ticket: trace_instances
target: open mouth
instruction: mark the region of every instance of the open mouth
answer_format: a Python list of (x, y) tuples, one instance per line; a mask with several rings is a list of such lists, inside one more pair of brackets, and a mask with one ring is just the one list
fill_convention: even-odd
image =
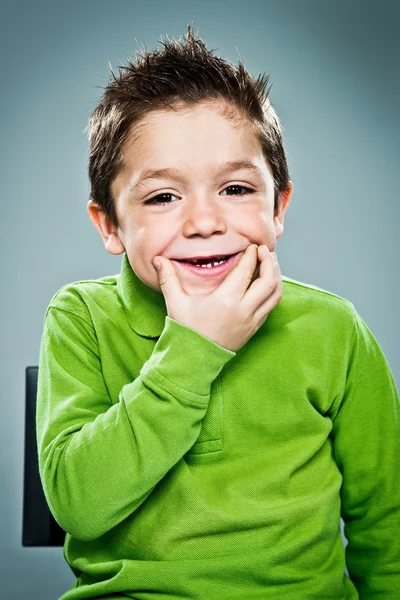
[(172, 261), (174, 262), (186, 270), (199, 276), (207, 278), (213, 277), (227, 272), (232, 266), (238, 254), (233, 254), (226, 256), (216, 257), (212, 259), (201, 259), (190, 261), (180, 260)]
[(188, 260), (179, 260), (179, 262), (182, 262), (195, 265), (200, 267), (207, 268), (211, 268), (223, 263), (224, 262), (233, 255), (224, 255), (226, 256), (215, 257), (212, 259), (203, 258), (205, 259)]

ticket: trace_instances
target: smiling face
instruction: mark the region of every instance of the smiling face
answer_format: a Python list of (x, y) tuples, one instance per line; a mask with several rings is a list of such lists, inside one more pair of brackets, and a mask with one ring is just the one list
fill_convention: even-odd
[[(123, 168), (114, 180), (111, 187), (120, 226), (117, 231), (94, 202), (90, 201), (88, 205), (89, 216), (102, 235), (107, 251), (113, 254), (126, 253), (133, 271), (147, 285), (162, 294), (152, 259), (158, 255), (171, 259), (242, 253), (250, 243), (265, 244), (271, 252), (275, 250), (276, 240), (283, 232), (283, 217), (290, 200), (292, 185), (280, 197), (279, 207), (274, 214), (274, 185), (271, 168), (263, 156), (261, 146), (248, 121), (233, 122), (223, 115), (217, 103), (201, 104), (175, 112), (167, 110), (152, 111), (136, 126), (123, 146)], [(205, 279), (178, 263), (174, 263), (183, 288), (188, 294), (205, 294), (213, 291), (227, 274)]]

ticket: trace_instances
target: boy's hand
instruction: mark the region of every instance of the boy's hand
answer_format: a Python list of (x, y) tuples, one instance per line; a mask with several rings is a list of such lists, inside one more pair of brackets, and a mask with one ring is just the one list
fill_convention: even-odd
[[(212, 293), (201, 295), (189, 295), (183, 289), (174, 267), (170, 260), (165, 257), (155, 257), (162, 264), (158, 273), (159, 283), (164, 296), (169, 317), (193, 329), (229, 350), (236, 352), (251, 338), (265, 321), (268, 315), (282, 298), (282, 282), (280, 269), (275, 253), (270, 253), (266, 247), (249, 244), (237, 265)], [(253, 282), (252, 278), (257, 264), (257, 257), (260, 261), (260, 277)]]

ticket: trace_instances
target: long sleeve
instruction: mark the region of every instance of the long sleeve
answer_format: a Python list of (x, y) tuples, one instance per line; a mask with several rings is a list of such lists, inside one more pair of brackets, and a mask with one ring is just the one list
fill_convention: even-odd
[(112, 399), (105, 384), (96, 333), (89, 318), (82, 318), (81, 308), (74, 313), (50, 305), (46, 313), (40, 351), (36, 421), (40, 476), (49, 507), (56, 520), (65, 531), (80, 540), (93, 540), (114, 527), (139, 507), (162, 478), (193, 445), (199, 434), (210, 396), (211, 384), (223, 367), (235, 354), (167, 316), (165, 326), (149, 359), (144, 363), (139, 376), (120, 390), (119, 398)]
[(394, 379), (383, 353), (373, 335), (363, 320), (354, 309), (354, 333), (344, 395), (333, 421), (334, 456), (343, 478), (341, 491), (342, 513), (345, 534), (348, 541), (346, 549), (346, 562), (349, 574), (359, 593), (360, 600), (398, 600), (400, 596), (400, 402)]

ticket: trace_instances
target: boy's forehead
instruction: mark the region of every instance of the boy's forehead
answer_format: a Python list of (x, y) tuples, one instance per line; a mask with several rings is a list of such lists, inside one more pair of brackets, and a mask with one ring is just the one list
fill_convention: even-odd
[[(216, 148), (213, 137), (214, 129), (210, 128), (210, 141), (201, 127), (198, 128), (206, 153), (200, 151), (189, 135), (188, 142), (185, 147), (185, 134), (188, 129), (184, 126), (182, 131), (176, 133), (175, 144), (172, 143), (171, 138), (158, 140), (157, 133), (163, 134), (162, 129), (158, 131), (156, 125), (172, 116), (177, 116), (205, 107), (196, 105), (196, 107), (183, 109), (174, 113), (170, 110), (153, 110), (137, 124), (133, 125), (122, 148), (121, 157), (121, 168), (120, 172), (132, 179), (129, 184), (136, 186), (151, 179), (158, 179), (163, 177), (176, 178), (183, 178), (182, 172), (186, 169), (192, 169), (195, 163), (201, 165), (200, 169), (208, 177), (221, 173), (232, 173), (238, 170), (246, 170), (260, 176), (266, 169), (272, 172), (262, 152), (261, 143), (247, 119), (238, 123), (224, 117), (235, 132), (234, 137), (239, 133), (237, 144), (226, 144), (223, 137), (217, 135), (217, 142), (221, 141), (222, 149)], [(173, 135), (175, 131), (172, 121), (168, 130)], [(192, 153), (191, 161), (188, 152)], [(207, 117), (207, 111), (203, 116)]]
[(125, 144), (126, 148), (133, 147), (137, 148), (142, 144), (145, 146), (146, 141), (158, 126), (165, 126), (169, 123), (173, 129), (177, 119), (183, 120), (187, 123), (188, 118), (192, 117), (196, 120), (199, 116), (204, 120), (215, 121), (216, 118), (227, 124), (229, 129), (251, 137), (256, 137), (254, 129), (249, 119), (234, 106), (225, 101), (215, 101), (208, 102), (202, 101), (192, 105), (182, 104), (173, 105), (171, 108), (157, 108), (149, 110), (140, 120), (131, 126), (127, 136)]

